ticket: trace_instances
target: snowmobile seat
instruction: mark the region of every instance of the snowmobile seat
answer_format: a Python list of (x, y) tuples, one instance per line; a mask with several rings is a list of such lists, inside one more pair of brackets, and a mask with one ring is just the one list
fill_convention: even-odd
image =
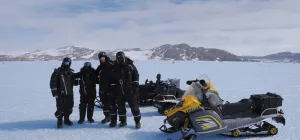
[(233, 103), (229, 103), (221, 105), (219, 108), (221, 112), (224, 117), (226, 116), (230, 116), (236, 114), (241, 114), (239, 113), (246, 114), (252, 114), (252, 105), (253, 103), (251, 99), (243, 99), (238, 102)]
[(261, 116), (255, 113), (250, 112), (252, 111), (245, 111), (247, 112), (242, 112), (235, 114), (225, 116), (224, 115), (222, 119), (230, 119), (245, 118), (247, 117), (254, 118)]
[(138, 99), (141, 100), (151, 99), (155, 97), (157, 94), (155, 91), (155, 85), (143, 84), (144, 85), (139, 85), (139, 95)]

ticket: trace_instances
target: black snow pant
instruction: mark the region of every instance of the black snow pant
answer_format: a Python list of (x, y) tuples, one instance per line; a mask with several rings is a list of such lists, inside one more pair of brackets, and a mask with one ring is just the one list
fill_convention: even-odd
[(127, 117), (126, 116), (126, 102), (128, 102), (129, 106), (134, 117), (135, 122), (140, 122), (141, 118), (140, 110), (138, 105), (137, 94), (132, 94), (131, 95), (132, 91), (124, 91), (124, 96), (112, 96), (110, 100), (111, 108), (111, 120), (112, 122), (116, 122), (117, 120), (117, 112), (119, 116), (119, 121), (124, 122), (126, 122)]
[(55, 113), (54, 114), (56, 118), (60, 118), (64, 117), (66, 119), (67, 117), (68, 119), (71, 114), (72, 114), (74, 105), (74, 96), (64, 96), (56, 98), (56, 107), (57, 109)]
[(80, 114), (80, 118), (78, 119), (83, 120), (85, 119), (86, 111), (87, 113), (87, 118), (88, 120), (93, 119), (94, 108), (95, 102), (94, 102), (96, 97), (91, 97), (87, 95), (81, 95), (80, 98), (79, 110)]
[(110, 117), (110, 107), (111, 109), (109, 101), (109, 97), (107, 93), (101, 92), (100, 95), (100, 101), (102, 102), (103, 106), (103, 113), (105, 116), (106, 117)]

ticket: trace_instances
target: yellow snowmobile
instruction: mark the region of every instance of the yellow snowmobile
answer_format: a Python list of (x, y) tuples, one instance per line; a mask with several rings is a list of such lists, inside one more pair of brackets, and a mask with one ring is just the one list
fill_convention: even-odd
[[(173, 133), (181, 131), (182, 135), (181, 140), (193, 140), (198, 136), (194, 134), (187, 135), (192, 128), (197, 134), (216, 134), (227, 135), (237, 137), (244, 135), (275, 135), (278, 133), (278, 129), (273, 125), (265, 121), (265, 119), (271, 118), (277, 122), (285, 125), (285, 120), (283, 111), (279, 108), (282, 104), (283, 100), (281, 96), (273, 93), (259, 94), (250, 95), (250, 98), (243, 99), (238, 102), (232, 103), (219, 103), (223, 101), (217, 96), (217, 92), (213, 89), (209, 90), (207, 85), (211, 85), (210, 81), (206, 79), (202, 79), (196, 78), (199, 79), (192, 82), (180, 101), (172, 108), (165, 112), (168, 117), (164, 120), (164, 124), (159, 128), (162, 132), (169, 133)], [(211, 107), (203, 107), (201, 102), (205, 96), (209, 101)], [(167, 124), (171, 125), (171, 127), (167, 128)], [(206, 84), (202, 85), (204, 80)]]

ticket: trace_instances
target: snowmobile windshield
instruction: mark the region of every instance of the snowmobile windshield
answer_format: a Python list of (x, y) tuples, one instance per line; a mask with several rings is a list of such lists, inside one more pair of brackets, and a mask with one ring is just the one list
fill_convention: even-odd
[(180, 88), (180, 79), (172, 78), (174, 79), (170, 78), (166, 79), (168, 80), (161, 80), (161, 81), (160, 85), (166, 87), (170, 86), (171, 87), (175, 87)]
[(185, 96), (190, 95), (191, 95), (197, 98), (200, 102), (203, 101), (203, 91), (202, 93), (203, 86), (198, 82), (193, 82), (185, 92), (183, 96), (182, 95), (182, 100)]
[(202, 75), (198, 77), (188, 88), (185, 92), (181, 99), (183, 99), (185, 96), (190, 95), (194, 96), (195, 97), (201, 102), (203, 101), (203, 95), (204, 95), (202, 91), (203, 91), (204, 87), (201, 83), (202, 83), (203, 79), (204, 80), (206, 84), (210, 84), (211, 83), (210, 80), (207, 75)]

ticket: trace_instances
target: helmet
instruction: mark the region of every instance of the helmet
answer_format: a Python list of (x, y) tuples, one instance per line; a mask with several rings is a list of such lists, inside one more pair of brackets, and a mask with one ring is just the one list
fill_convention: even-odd
[(63, 67), (68, 67), (68, 69), (71, 65), (72, 61), (70, 58), (67, 57), (63, 59), (62, 64)]
[(98, 58), (102, 57), (106, 57), (107, 56), (106, 52), (99, 52), (98, 54)]
[(84, 67), (91, 67), (93, 65), (89, 62), (85, 62), (84, 65)]
[(116, 53), (116, 59), (118, 63), (124, 64), (125, 62), (125, 53), (121, 51), (120, 51)]

